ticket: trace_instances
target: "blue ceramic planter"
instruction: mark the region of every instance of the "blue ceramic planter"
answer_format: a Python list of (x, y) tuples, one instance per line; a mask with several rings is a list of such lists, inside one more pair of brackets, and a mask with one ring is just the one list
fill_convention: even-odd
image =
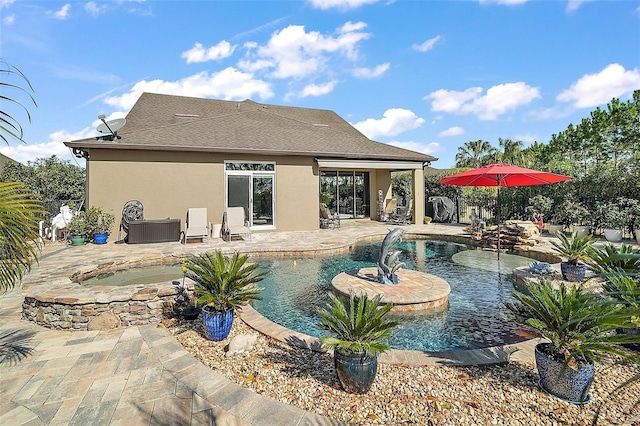
[(234, 316), (234, 312), (233, 308), (223, 312), (210, 310), (209, 306), (205, 306), (202, 310), (203, 325), (206, 337), (210, 340), (215, 341), (220, 341), (224, 339), (229, 335), (233, 322)]
[(104, 233), (96, 233), (98, 234), (93, 234), (94, 243), (97, 244), (106, 244), (108, 238), (108, 234)]
[(372, 385), (377, 372), (377, 358), (364, 355), (346, 355), (335, 350), (334, 357), (334, 363), (339, 380), (344, 390), (349, 393), (353, 393), (364, 394), (368, 392)]
[(535, 359), (540, 381), (539, 385), (546, 392), (570, 403), (581, 405), (588, 403), (590, 400), (589, 392), (594, 376), (595, 371), (594, 364), (579, 366), (577, 371), (567, 366), (562, 362), (556, 360), (543, 352), (543, 348), (550, 345), (549, 343), (542, 343), (535, 346)]
[(573, 265), (566, 262), (561, 262), (561, 272), (564, 280), (571, 282), (581, 282), (585, 279), (586, 269), (585, 265)]

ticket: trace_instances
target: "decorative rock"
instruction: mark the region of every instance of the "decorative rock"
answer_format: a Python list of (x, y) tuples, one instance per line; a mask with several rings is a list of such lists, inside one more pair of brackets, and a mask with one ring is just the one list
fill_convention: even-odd
[(115, 315), (109, 312), (105, 312), (94, 317), (88, 322), (87, 329), (89, 331), (97, 330), (101, 331), (110, 330), (118, 328), (120, 323), (120, 319)]
[(253, 347), (257, 340), (257, 336), (251, 334), (249, 335), (245, 334), (241, 334), (234, 337), (229, 343), (228, 350), (225, 355), (227, 357), (246, 352), (249, 352)]

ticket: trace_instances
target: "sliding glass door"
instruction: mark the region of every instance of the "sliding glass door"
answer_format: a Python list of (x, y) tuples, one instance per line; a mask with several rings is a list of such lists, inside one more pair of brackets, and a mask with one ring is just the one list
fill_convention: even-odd
[(256, 229), (263, 228), (273, 228), (275, 224), (275, 198), (274, 193), (275, 171), (275, 165), (271, 163), (233, 163), (229, 162), (225, 164), (226, 176), (226, 207), (243, 207), (250, 227)]
[(362, 218), (370, 216), (369, 172), (326, 171), (322, 170), (320, 178), (320, 202), (326, 204), (329, 208), (331, 212), (337, 212), (341, 218)]

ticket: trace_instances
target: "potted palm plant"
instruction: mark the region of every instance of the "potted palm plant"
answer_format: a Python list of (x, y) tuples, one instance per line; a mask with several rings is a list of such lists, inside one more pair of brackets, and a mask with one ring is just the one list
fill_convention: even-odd
[(202, 312), (204, 330), (207, 338), (214, 341), (220, 341), (227, 337), (231, 329), (235, 310), (240, 310), (244, 304), (256, 299), (260, 299), (259, 293), (263, 290), (254, 284), (262, 281), (267, 272), (259, 270), (259, 264), (246, 264), (248, 256), (235, 253), (230, 257), (225, 256), (219, 250), (212, 253), (203, 253), (183, 262), (185, 276), (194, 281), (194, 291), (199, 305), (203, 305)]
[(107, 240), (115, 219), (115, 215), (112, 213), (103, 209), (102, 207), (92, 206), (86, 212), (86, 219), (89, 235), (92, 235), (95, 244), (106, 244)]
[(540, 378), (540, 387), (545, 391), (566, 401), (576, 404), (584, 404), (590, 401), (589, 390), (594, 377), (594, 363), (606, 354), (613, 354), (637, 363), (640, 356), (621, 345), (640, 341), (640, 336), (617, 334), (615, 329), (626, 329), (636, 326), (640, 319), (638, 310), (623, 304), (612, 303), (600, 294), (583, 290), (579, 285), (568, 289), (562, 281), (557, 289), (549, 280), (543, 278), (536, 283), (532, 283), (528, 289), (528, 293), (514, 291), (515, 303), (504, 303), (512, 316), (511, 320), (523, 326), (535, 334), (549, 341), (536, 344), (535, 350), (536, 367)]
[(567, 259), (561, 263), (561, 272), (564, 280), (572, 282), (580, 282), (584, 280), (587, 268), (583, 261), (588, 259), (588, 250), (594, 241), (591, 235), (587, 235), (583, 237), (579, 237), (575, 231), (570, 237), (560, 231), (556, 236), (560, 241), (551, 241), (554, 251)]
[(391, 334), (392, 330), (398, 323), (394, 321), (389, 321), (386, 317), (393, 305), (390, 303), (380, 306), (381, 294), (371, 299), (365, 294), (358, 297), (352, 291), (348, 302), (343, 301), (333, 294), (329, 293), (330, 300), (324, 308), (315, 309), (321, 320), (320, 327), (332, 333), (319, 339), (324, 349), (334, 349), (334, 363), (338, 378), (344, 390), (350, 393), (367, 393), (375, 378), (377, 371), (377, 357), (389, 348), (387, 341)]

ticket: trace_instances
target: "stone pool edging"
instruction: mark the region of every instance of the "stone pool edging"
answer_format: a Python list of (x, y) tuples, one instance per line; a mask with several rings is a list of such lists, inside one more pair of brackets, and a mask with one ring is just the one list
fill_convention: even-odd
[[(178, 292), (177, 287), (170, 282), (118, 287), (105, 286), (87, 287), (80, 286), (77, 282), (92, 277), (125, 269), (138, 267), (179, 264), (183, 259), (195, 255), (189, 252), (168, 254), (156, 253), (147, 254), (138, 259), (130, 260), (122, 256), (106, 259), (96, 264), (79, 268), (72, 266), (50, 270), (32, 271), (23, 287), (23, 318), (49, 328), (71, 330), (107, 329), (159, 323), (171, 309)], [(257, 249), (247, 246), (242, 252), (252, 257), (307, 257), (321, 255), (341, 254), (349, 251), (356, 243), (382, 240), (389, 230), (383, 229), (355, 237), (352, 243), (331, 243), (329, 247), (321, 248), (284, 251), (278, 248), (267, 248)], [(436, 239), (478, 246), (479, 242), (467, 235), (447, 235), (425, 232), (406, 232), (404, 239)], [(548, 259), (550, 255), (533, 247), (521, 254), (540, 260)], [(222, 251), (228, 254), (236, 250), (222, 248)], [(213, 251), (220, 248), (210, 248), (202, 251)]]
[(122, 286), (106, 286), (84, 287), (77, 282), (93, 277), (125, 269), (140, 267), (179, 264), (185, 256), (153, 254), (131, 261), (121, 258), (103, 261), (97, 265), (85, 267), (70, 274), (68, 269), (44, 271), (30, 278), (29, 283), (23, 286), (24, 301), (22, 307), (23, 318), (49, 328), (68, 330), (100, 330), (159, 323), (164, 317), (167, 309), (171, 309), (179, 290), (171, 281), (144, 285)]

